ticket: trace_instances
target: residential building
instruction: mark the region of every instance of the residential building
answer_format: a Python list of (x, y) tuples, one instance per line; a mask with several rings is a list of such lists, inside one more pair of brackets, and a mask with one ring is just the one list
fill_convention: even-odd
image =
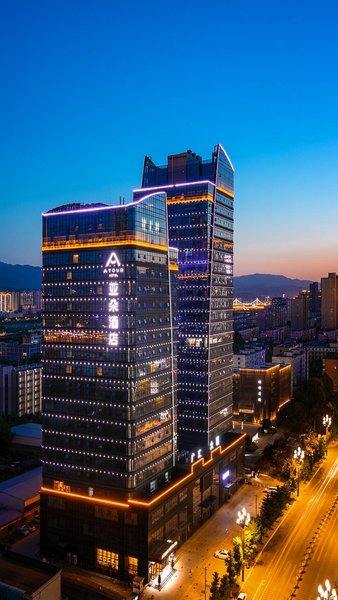
[(237, 353), (233, 355), (233, 368), (253, 368), (258, 367), (265, 363), (265, 359), (266, 351), (264, 348), (244, 348)]
[(41, 391), (41, 363), (34, 363), (32, 364), (18, 366), (12, 365), (0, 365), (0, 414), (6, 416), (17, 416), (34, 415), (40, 413), (42, 408), (41, 403), (42, 398)]
[(318, 282), (313, 282), (309, 284), (310, 298), (310, 313), (312, 317), (318, 317), (320, 316), (321, 308), (321, 293), (319, 289), (319, 285)]
[(0, 294), (0, 313), (4, 313), (9, 312), (12, 310), (12, 296), (10, 292), (1, 291)]
[(306, 354), (304, 348), (299, 346), (292, 347), (281, 349), (276, 346), (273, 350), (272, 363), (277, 364), (282, 363), (291, 365), (291, 388), (293, 392), (306, 378)]
[(338, 290), (337, 277), (336, 273), (329, 273), (327, 278), (321, 278), (321, 325), (322, 329), (334, 330), (338, 330)]
[(309, 328), (310, 324), (310, 292), (306, 290), (302, 290), (297, 297), (293, 297), (291, 300), (291, 328), (294, 330), (305, 330)]
[(233, 282), (233, 231), (234, 171), (231, 161), (220, 143), (215, 149), (210, 160), (205, 160), (189, 150), (180, 154), (170, 155), (165, 166), (157, 166), (150, 157), (145, 157), (142, 188), (134, 191), (134, 198), (138, 199), (142, 194), (165, 190), (167, 196), (170, 244), (178, 248), (178, 412), (178, 445), (181, 450), (189, 450), (200, 444), (206, 445), (231, 427), (232, 404)]

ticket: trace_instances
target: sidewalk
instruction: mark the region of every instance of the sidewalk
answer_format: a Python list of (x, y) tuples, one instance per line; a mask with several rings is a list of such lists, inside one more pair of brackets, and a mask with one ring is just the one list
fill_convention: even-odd
[[(276, 480), (266, 475), (260, 475), (256, 480), (252, 480), (252, 485), (243, 485), (229, 501), (224, 505), (198, 530), (187, 541), (176, 553), (174, 573), (168, 582), (159, 591), (154, 581), (156, 587), (148, 586), (143, 593), (143, 599), (181, 600), (204, 600), (209, 597), (209, 590), (214, 570), (221, 575), (225, 572), (225, 565), (223, 560), (214, 557), (214, 551), (224, 548), (229, 549), (232, 545), (232, 541), (235, 536), (242, 535), (242, 529), (236, 524), (237, 512), (244, 506), (252, 516), (256, 516), (256, 505), (259, 512), (260, 504), (264, 496), (263, 491), (266, 486), (280, 484)], [(207, 585), (205, 595), (205, 578)]]

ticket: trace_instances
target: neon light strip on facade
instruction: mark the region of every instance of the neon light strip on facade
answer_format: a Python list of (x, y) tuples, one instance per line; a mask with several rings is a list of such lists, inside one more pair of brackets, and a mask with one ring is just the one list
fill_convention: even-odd
[(217, 455), (222, 455), (241, 443), (245, 438), (247, 434), (243, 434), (239, 439), (224, 447), (218, 446), (210, 452), (210, 457), (206, 462), (203, 456), (190, 465), (191, 469), (190, 473), (169, 487), (163, 492), (148, 502), (129, 499), (128, 504), (105, 499), (67, 492), (58, 491), (44, 486), (41, 487), (41, 492), (51, 493), (60, 496), (67, 498), (67, 497), (99, 503), (114, 506), (119, 506), (122, 508), (130, 508), (130, 505), (139, 505), (149, 507), (158, 502), (162, 497), (166, 496), (187, 480), (191, 479), (194, 475), (195, 468), (199, 465), (206, 467), (211, 464)]
[(78, 248), (92, 248), (96, 247), (99, 248), (106, 247), (117, 246), (136, 245), (134, 246), (149, 248), (157, 250), (166, 251), (168, 250), (168, 246), (155, 245), (150, 243), (133, 240), (129, 241), (117, 241), (103, 242), (105, 241), (97, 242), (82, 242), (74, 240), (68, 240), (68, 241), (59, 243), (57, 242), (50, 242), (42, 246), (42, 252), (62, 250), (66, 249), (70, 250)]

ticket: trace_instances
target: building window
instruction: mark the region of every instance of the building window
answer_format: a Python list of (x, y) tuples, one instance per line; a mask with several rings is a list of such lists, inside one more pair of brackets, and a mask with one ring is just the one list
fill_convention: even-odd
[(78, 264), (79, 260), (79, 256), (78, 254), (74, 254), (73, 257), (73, 264)]
[(118, 571), (119, 558), (117, 553), (112, 552), (101, 548), (96, 548), (96, 558), (97, 566), (106, 569), (111, 569), (115, 571)]
[(97, 370), (97, 376), (102, 376), (103, 374), (103, 369), (102, 367), (98, 367)]
[(63, 481), (60, 481), (54, 480), (53, 485), (54, 490), (70, 493), (70, 487), (69, 485), (65, 485)]
[(66, 279), (69, 280), (73, 279), (72, 278), (72, 272), (70, 271), (68, 271), (66, 275)]
[(138, 571), (138, 558), (134, 557), (128, 556), (128, 573), (131, 575), (137, 575)]
[(66, 365), (66, 374), (72, 374), (72, 366), (70, 365)]

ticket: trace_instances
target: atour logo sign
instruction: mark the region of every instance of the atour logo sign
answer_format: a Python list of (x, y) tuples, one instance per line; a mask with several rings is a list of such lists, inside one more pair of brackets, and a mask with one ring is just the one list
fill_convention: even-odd
[(115, 347), (119, 347), (119, 331), (120, 323), (119, 310), (120, 274), (124, 272), (124, 269), (121, 265), (121, 263), (116, 253), (112, 251), (103, 269), (103, 273), (108, 276), (108, 293), (107, 297), (108, 307), (108, 346)]
[(118, 273), (122, 273), (123, 271), (123, 267), (121, 267), (121, 265), (120, 261), (115, 252), (112, 252), (109, 257), (105, 265), (105, 267), (103, 271), (104, 274), (108, 274), (110, 276)]

